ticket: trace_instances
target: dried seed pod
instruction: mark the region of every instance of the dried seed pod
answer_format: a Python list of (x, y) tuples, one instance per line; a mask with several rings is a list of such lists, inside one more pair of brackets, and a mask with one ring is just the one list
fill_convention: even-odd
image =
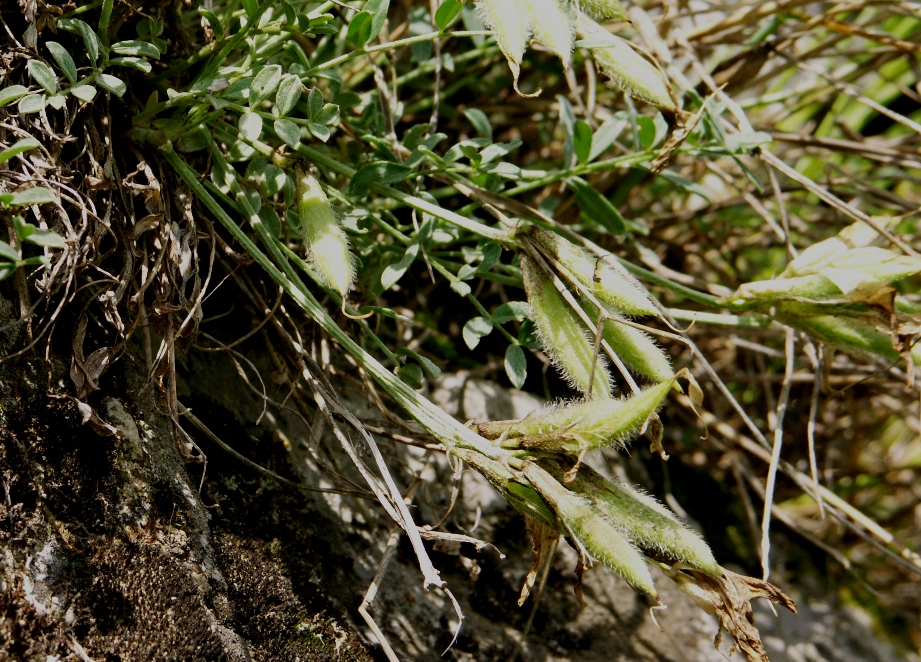
[(657, 593), (644, 558), (612, 521), (594, 506), (591, 500), (568, 490), (549, 473), (533, 462), (527, 462), (522, 472), (534, 488), (555, 512), (557, 520), (579, 550), (582, 556), (599, 560), (616, 571), (636, 590), (657, 599)]
[(608, 372), (601, 357), (595, 358), (594, 346), (587, 336), (587, 331), (564, 300), (544, 271), (526, 253), (520, 253), (520, 261), (525, 289), (531, 310), (531, 317), (537, 328), (544, 348), (556, 366), (575, 388), (593, 398), (609, 398), (611, 389)]
[[(603, 328), (603, 337), (627, 368), (632, 372), (656, 383), (674, 379), (675, 374), (667, 356), (659, 345), (648, 334), (625, 323), (621, 315), (608, 310), (605, 314), (607, 318)], [(597, 323), (598, 313), (593, 305), (583, 304), (590, 318)]]
[(721, 574), (720, 568), (708, 546), (698, 534), (690, 529), (663, 505), (650, 496), (631, 487), (610, 482), (583, 463), (570, 486), (574, 491), (587, 495), (649, 558), (671, 565), (681, 563), (717, 577)]
[(658, 316), (658, 310), (645, 289), (622, 267), (610, 256), (606, 259), (599, 259), (584, 249), (563, 238), (556, 234), (540, 228), (535, 227), (528, 230), (528, 236), (558, 262), (599, 300), (619, 312), (629, 316)]
[(567, 3), (556, 0), (526, 0), (532, 17), (532, 25), (534, 32), (534, 37), (558, 56), (567, 68), (570, 61), (575, 35), (575, 18), (574, 13)]
[(325, 194), (316, 179), (312, 176), (299, 173), (297, 187), (299, 219), (311, 260), (322, 280), (344, 298), (351, 287), (354, 274), (352, 255), (349, 250), (347, 238)]
[(619, 0), (579, 0), (578, 4), (581, 10), (599, 20), (609, 20), (611, 19), (628, 20), (628, 17)]
[(504, 446), (533, 450), (576, 453), (599, 448), (603, 446), (623, 448), (632, 435), (638, 433), (649, 418), (661, 405), (674, 383), (672, 379), (647, 389), (629, 398), (617, 399), (590, 400), (573, 404), (554, 406), (532, 414), (519, 421), (499, 421), (482, 423), (477, 426), (478, 433), (485, 438), (502, 442)]

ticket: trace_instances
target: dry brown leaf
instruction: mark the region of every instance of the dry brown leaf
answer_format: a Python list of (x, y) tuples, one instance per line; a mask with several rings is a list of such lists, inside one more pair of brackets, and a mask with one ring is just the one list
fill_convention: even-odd
[(796, 614), (796, 604), (778, 588), (766, 581), (737, 574), (722, 568), (723, 576), (718, 578), (685, 569), (673, 569), (667, 572), (682, 591), (688, 595), (704, 610), (718, 617), (721, 626), (715, 641), (718, 648), (723, 631), (728, 632), (734, 641), (734, 648), (744, 653), (750, 662), (770, 662), (755, 625), (751, 601), (757, 598), (767, 599), (786, 608)]
[(525, 516), (526, 527), (532, 539), (533, 562), (523, 584), (518, 602), (519, 607), (527, 600), (533, 587), (541, 567), (553, 552), (555, 544), (560, 536), (556, 529), (532, 517)]

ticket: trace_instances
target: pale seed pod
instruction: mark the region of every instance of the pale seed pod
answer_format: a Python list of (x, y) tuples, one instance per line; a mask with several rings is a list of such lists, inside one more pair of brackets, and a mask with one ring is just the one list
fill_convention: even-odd
[(559, 483), (553, 476), (533, 462), (524, 464), (523, 473), (534, 488), (555, 512), (558, 521), (584, 557), (594, 558), (615, 570), (636, 590), (657, 599), (657, 593), (645, 560), (625, 535), (585, 497), (572, 492)]
[(559, 57), (564, 65), (568, 67), (571, 57), (575, 35), (575, 18), (574, 13), (567, 3), (556, 0), (526, 0), (532, 17), (532, 25), (535, 38)]
[(612, 19), (625, 20), (629, 19), (619, 0), (580, 0), (578, 2), (580, 9), (593, 17), (600, 20), (608, 20)]
[[(667, 355), (651, 336), (641, 330), (625, 324), (623, 317), (615, 312), (609, 310), (605, 311), (606, 318), (603, 329), (603, 337), (627, 368), (632, 372), (656, 383), (674, 379), (675, 375)], [(598, 313), (594, 306), (587, 304), (582, 304), (590, 318), (597, 323)]]
[(347, 237), (318, 181), (312, 176), (298, 172), (297, 185), (298, 215), (311, 261), (324, 283), (337, 292), (344, 298), (351, 287), (354, 274), (353, 259), (349, 250)]
[(642, 429), (645, 423), (660, 407), (674, 383), (673, 379), (649, 388), (629, 398), (617, 399), (590, 400), (566, 405), (553, 406), (533, 414), (519, 421), (498, 421), (482, 423), (477, 426), (478, 434), (493, 441), (501, 441), (503, 446), (539, 451), (577, 453), (602, 447), (612, 447), (623, 448), (628, 440)]
[[(880, 239), (880, 234), (873, 227), (863, 222), (857, 222), (843, 229), (835, 236), (812, 245), (803, 250), (799, 255), (790, 262), (784, 271), (777, 277), (784, 278), (806, 275), (815, 273), (820, 269), (831, 264), (836, 258), (853, 249), (871, 246)], [(894, 219), (878, 221), (880, 225), (887, 228), (894, 223)]]
[(525, 289), (530, 306), (532, 319), (537, 327), (544, 349), (555, 365), (575, 388), (592, 398), (609, 398), (611, 387), (607, 370), (601, 357), (595, 357), (593, 344), (587, 336), (587, 331), (541, 268), (524, 253), (520, 253), (520, 261)]
[(628, 316), (658, 316), (659, 312), (649, 295), (626, 270), (622, 267), (610, 256), (603, 260), (596, 257), (584, 249), (552, 232), (535, 227), (528, 230), (528, 236), (558, 262), (599, 300), (619, 312)]
[(522, 59), (531, 35), (532, 25), (532, 18), (527, 0), (478, 0), (477, 6), (486, 26), (495, 32), (495, 37), (500, 48), (507, 60), (517, 85)]
[(827, 272), (832, 269), (842, 271), (846, 270), (859, 272), (869, 277), (888, 284), (892, 284), (921, 271), (921, 258), (916, 256), (904, 255), (879, 247), (868, 246), (851, 249), (831, 260), (826, 267), (818, 272), (833, 278)]
[(591, 43), (590, 49), (595, 60), (604, 73), (608, 75), (616, 85), (632, 96), (673, 112), (677, 111), (669, 86), (659, 69), (634, 50), (633, 46), (627, 41), (610, 33), (584, 14), (580, 13), (577, 19), (577, 33), (580, 38)]
[(583, 463), (570, 487), (575, 491), (590, 497), (597, 507), (607, 514), (616, 525), (650, 558), (670, 565), (681, 563), (711, 575), (720, 576), (721, 571), (710, 549), (700, 536), (677, 518), (674, 514), (651, 496), (626, 485), (619, 485), (607, 480)]
[(772, 306), (782, 300), (817, 301), (834, 298), (841, 295), (841, 290), (828, 278), (821, 275), (813, 274), (807, 276), (759, 281), (744, 284), (738, 287), (736, 291), (725, 298), (728, 303), (735, 306), (743, 306), (751, 308), (761, 308)]

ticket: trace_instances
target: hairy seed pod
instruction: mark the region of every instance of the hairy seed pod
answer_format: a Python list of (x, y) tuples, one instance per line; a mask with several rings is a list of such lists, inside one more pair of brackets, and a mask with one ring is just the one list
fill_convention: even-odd
[(532, 25), (534, 32), (534, 37), (558, 56), (567, 68), (570, 61), (575, 35), (575, 19), (573, 11), (566, 3), (562, 3), (557, 0), (526, 0), (532, 17)]
[(510, 67), (517, 82), (522, 59), (530, 38), (532, 25), (532, 17), (527, 0), (478, 0), (477, 6), (486, 26), (494, 31), (498, 45), (508, 61)]
[(678, 563), (687, 564), (693, 568), (718, 577), (721, 573), (719, 566), (706, 543), (662, 504), (649, 495), (625, 485), (620, 485), (607, 480), (583, 463), (570, 486), (574, 491), (587, 495), (649, 558), (672, 565)]
[[(789, 313), (786, 306), (777, 307), (777, 319), (781, 322), (797, 328), (846, 352), (860, 356), (878, 355), (894, 362), (902, 358), (899, 350), (893, 346), (892, 335), (879, 330), (872, 325), (856, 319), (850, 319), (833, 315), (802, 315)], [(921, 343), (917, 343), (912, 346), (910, 353), (914, 364), (921, 365)]]
[(574, 493), (567, 489), (550, 474), (533, 462), (527, 462), (523, 469), (524, 475), (541, 496), (555, 512), (557, 519), (583, 556), (596, 559), (615, 570), (637, 591), (657, 599), (657, 593), (645, 560), (628, 538), (616, 527), (612, 521), (594, 506), (590, 499)]
[(312, 176), (299, 173), (297, 186), (298, 214), (306, 245), (313, 264), (324, 283), (344, 297), (351, 287), (354, 274), (352, 256), (349, 250), (347, 238), (325, 194), (316, 179)]
[(660, 108), (674, 112), (678, 110), (672, 98), (668, 84), (659, 69), (637, 52), (629, 42), (610, 33), (584, 14), (580, 14), (577, 20), (577, 33), (580, 38), (593, 44), (590, 48), (595, 61), (605, 74), (609, 76), (615, 84), (633, 97), (646, 101)]
[(649, 388), (629, 398), (594, 400), (555, 406), (534, 413), (519, 421), (499, 421), (482, 423), (477, 426), (478, 434), (490, 440), (501, 441), (504, 446), (532, 450), (575, 453), (605, 447), (623, 448), (628, 440), (642, 429), (643, 425), (661, 405), (674, 383), (673, 379)]
[(628, 17), (619, 0), (579, 0), (578, 4), (581, 10), (599, 20), (609, 20), (613, 19), (624, 20), (628, 20)]
[[(676, 376), (667, 356), (659, 345), (647, 333), (626, 324), (624, 318), (615, 312), (607, 310), (605, 314), (607, 318), (603, 328), (603, 337), (627, 368), (634, 373), (655, 382), (661, 382), (671, 380)], [(598, 310), (590, 304), (583, 304), (590, 318), (597, 323)]]
[(614, 310), (628, 316), (659, 316), (658, 310), (645, 289), (610, 255), (605, 259), (599, 259), (584, 249), (552, 232), (535, 227), (528, 231), (528, 236), (559, 263), (601, 302), (608, 305)]
[(608, 372), (600, 356), (595, 360), (593, 343), (588, 338), (587, 331), (542, 269), (524, 253), (520, 253), (520, 261), (525, 289), (530, 306), (532, 319), (536, 326), (544, 348), (554, 364), (575, 388), (593, 398), (609, 398), (611, 389)]

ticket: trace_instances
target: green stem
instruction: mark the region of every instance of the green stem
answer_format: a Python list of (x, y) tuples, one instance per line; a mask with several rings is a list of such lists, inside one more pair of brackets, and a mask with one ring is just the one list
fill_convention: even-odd
[(512, 197), (521, 193), (544, 187), (558, 182), (566, 178), (599, 172), (627, 166), (638, 165), (655, 157), (656, 151), (643, 151), (602, 161), (582, 165), (552, 173), (544, 177), (526, 183), (504, 192), (503, 196)]
[(108, 30), (111, 18), (114, 0), (103, 0), (100, 16), (98, 30), (98, 34), (102, 42), (104, 47), (108, 47), (109, 43), (108, 34)]
[(621, 258), (616, 258), (625, 268), (633, 274), (649, 282), (662, 287), (685, 297), (690, 300), (710, 307), (731, 310), (738, 310), (738, 307), (728, 304), (715, 296), (698, 291), (680, 284)]
[(458, 37), (489, 36), (493, 33), (489, 31), (459, 31), (446, 34), (439, 32), (433, 32), (414, 36), (394, 41), (358, 49), (327, 61), (305, 72), (302, 77), (311, 77), (321, 72), (362, 56), (417, 43), (433, 40), (447, 36)]

